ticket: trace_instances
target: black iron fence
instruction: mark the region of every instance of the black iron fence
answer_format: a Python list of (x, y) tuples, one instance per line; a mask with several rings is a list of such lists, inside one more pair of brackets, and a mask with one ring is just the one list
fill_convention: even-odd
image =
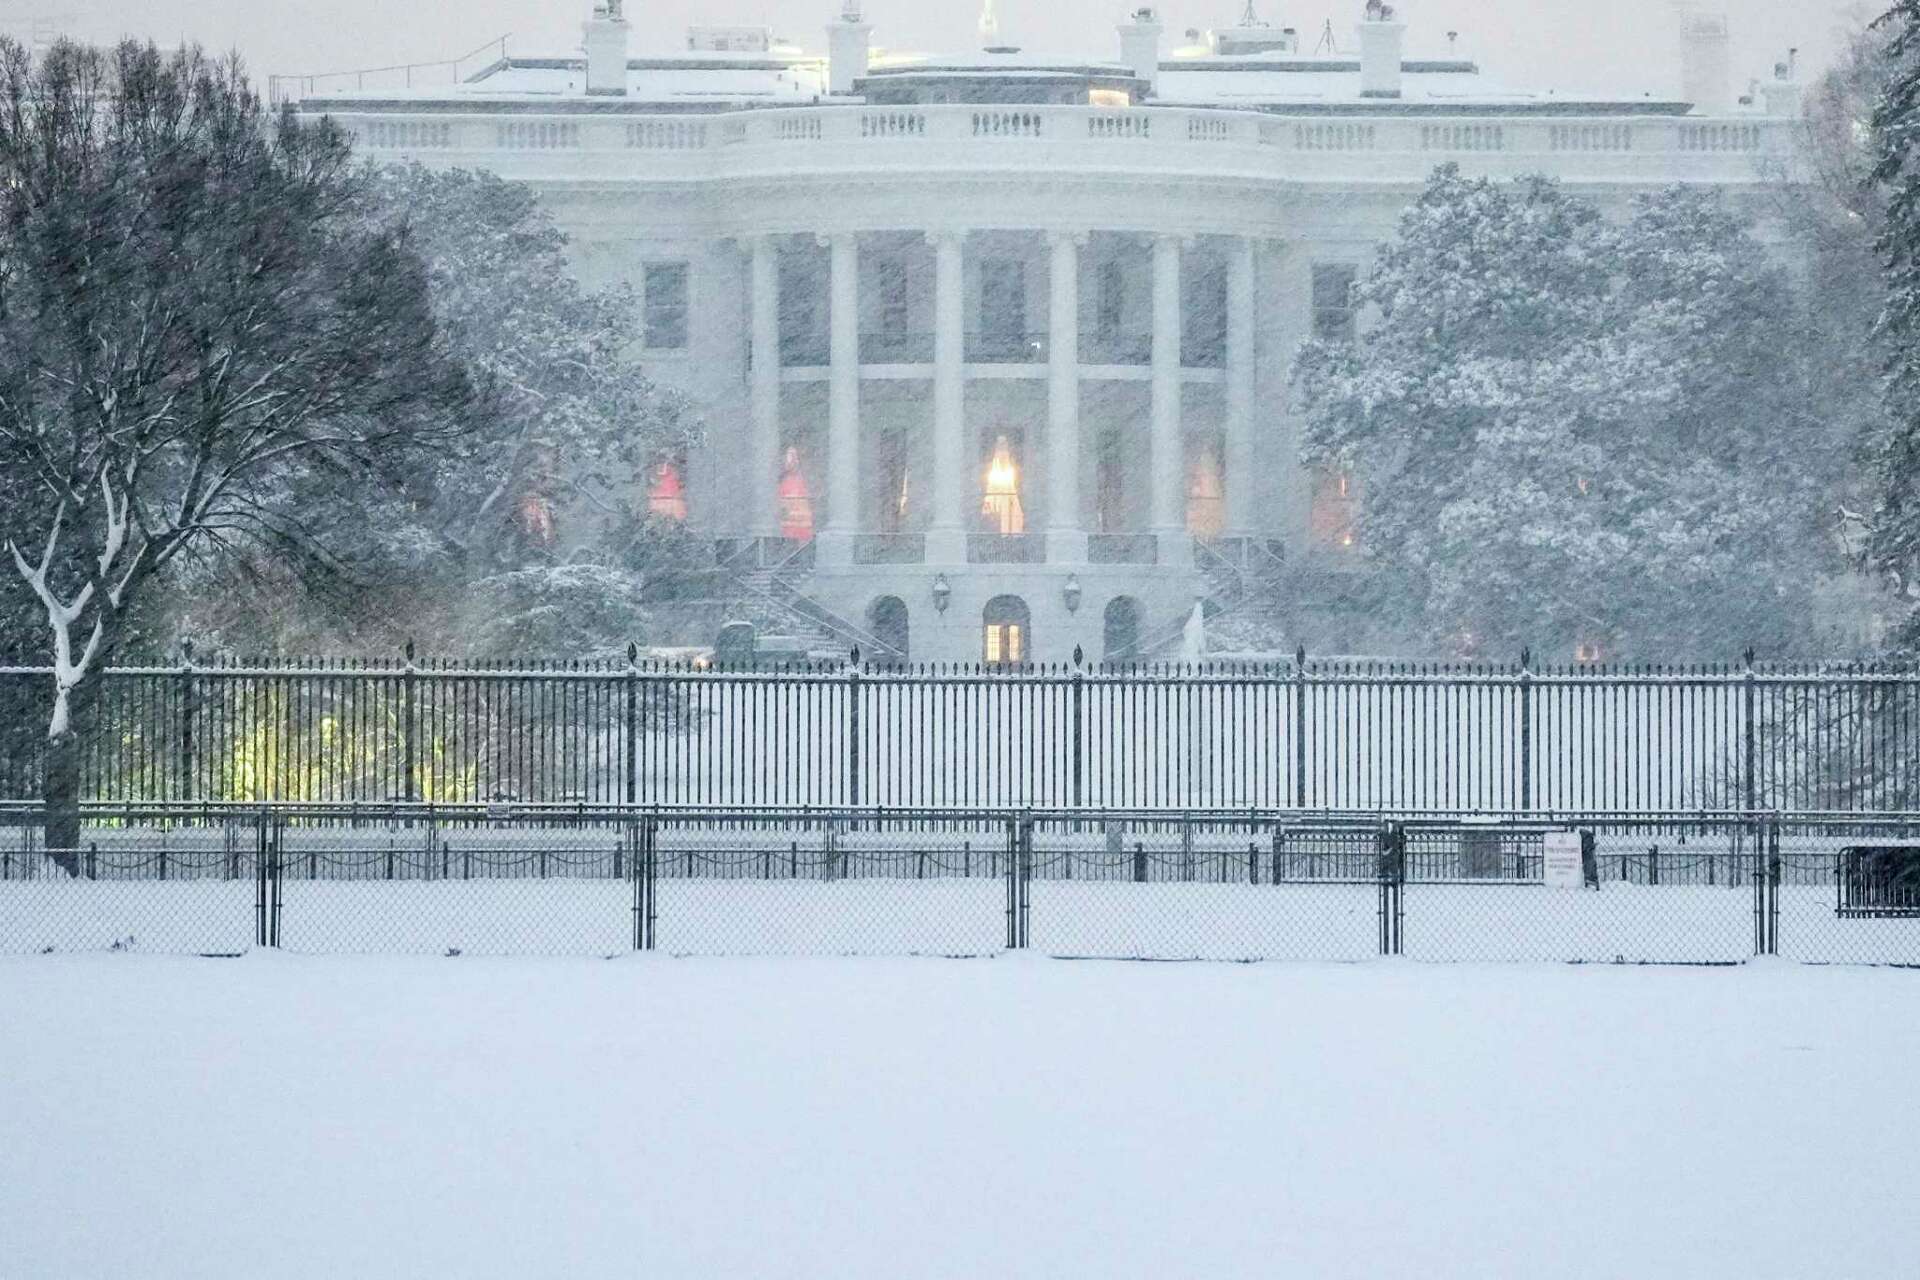
[[(1584, 816), (1245, 812), (548, 809), (282, 806), (260, 809), (121, 807), (90, 810), (72, 875), (38, 843), (42, 820), (31, 806), (0, 811), (0, 954), (100, 951), (232, 954), (263, 946), (302, 952), (447, 955), (786, 954), (980, 956), (1027, 948), (1055, 956), (1219, 960), (1358, 960), (1386, 954), (1429, 960), (1729, 964), (1771, 954), (1811, 962), (1920, 965), (1920, 905), (1909, 889), (1920, 869), (1920, 815), (1626, 814)], [(1578, 831), (1585, 856), (1574, 882), (1546, 873), (1549, 835)]]
[[(1300, 661), (1273, 666), (979, 669), (830, 669), (736, 672), (626, 663), (460, 664), (439, 661), (190, 666), (112, 671), (87, 744), (83, 796), (99, 802), (545, 802), (730, 806), (823, 805), (1661, 811), (1698, 808), (1891, 811), (1920, 805), (1920, 673), (1908, 668), (1801, 669), (1740, 667), (1538, 669)], [(0, 669), (0, 797), (38, 798), (53, 677), (43, 670)]]

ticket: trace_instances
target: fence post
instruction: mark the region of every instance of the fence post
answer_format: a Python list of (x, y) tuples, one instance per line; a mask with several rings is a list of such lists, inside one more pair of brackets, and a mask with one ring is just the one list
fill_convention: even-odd
[(283, 854), (285, 823), (283, 819), (273, 822), (268, 835), (269, 895), (268, 928), (268, 945), (276, 950), (282, 946), (282, 920), (284, 871)]
[(1030, 947), (1031, 888), (1033, 873), (1033, 838), (1034, 822), (1029, 814), (1021, 823), (1018, 863), (1018, 899), (1017, 924), (1018, 948), (1024, 950)]
[(1744, 653), (1743, 710), (1744, 732), (1743, 757), (1743, 785), (1744, 807), (1749, 813), (1757, 810), (1757, 777), (1756, 768), (1757, 746), (1756, 726), (1757, 680), (1754, 649), (1750, 647)]
[(847, 763), (847, 802), (851, 807), (861, 804), (861, 692), (860, 653), (857, 646), (851, 650), (849, 671), (846, 684), (848, 711), (848, 741), (845, 756)]
[(638, 698), (639, 672), (637, 664), (638, 649), (636, 643), (630, 641), (627, 652), (628, 663), (624, 678), (625, 708), (624, 778), (621, 793), (625, 803), (630, 806), (637, 803), (638, 739)]
[(1083, 650), (1077, 644), (1073, 654), (1074, 666), (1071, 701), (1072, 729), (1072, 759), (1071, 804), (1076, 810), (1083, 806), (1084, 744), (1083, 696), (1084, 692)]
[(1294, 703), (1293, 732), (1294, 744), (1294, 775), (1293, 804), (1296, 809), (1305, 809), (1308, 795), (1306, 772), (1308, 732), (1306, 708), (1306, 654), (1304, 646), (1298, 646), (1294, 661), (1293, 699)]
[(417, 795), (415, 770), (416, 732), (415, 643), (409, 638), (404, 650), (405, 660), (402, 676), (402, 766), (404, 773), (403, 797), (408, 804), (414, 802)]
[(1519, 762), (1520, 766), (1520, 809), (1524, 812), (1533, 809), (1533, 724), (1532, 719), (1533, 683), (1530, 648), (1523, 648), (1519, 678), (1520, 726)]
[(1016, 854), (1020, 843), (1018, 819), (1009, 818), (1007, 822), (1006, 841), (1008, 853), (1005, 875), (1006, 901), (1006, 945), (1009, 950), (1017, 950), (1020, 946), (1018, 920), (1020, 898), (1017, 871), (1019, 860)]
[(196, 702), (197, 681), (194, 673), (192, 640), (182, 641), (182, 665), (178, 679), (181, 714), (178, 748), (179, 796), (183, 802), (191, 802), (194, 797), (194, 732), (197, 707)]
[(269, 945), (268, 909), (269, 881), (267, 815), (263, 810), (255, 823), (255, 879), (256, 885), (255, 922), (255, 945), (263, 948)]
[(1767, 894), (1767, 954), (1778, 956), (1779, 950), (1780, 890), (1784, 871), (1780, 849), (1780, 818), (1777, 810), (1767, 822), (1766, 868)]

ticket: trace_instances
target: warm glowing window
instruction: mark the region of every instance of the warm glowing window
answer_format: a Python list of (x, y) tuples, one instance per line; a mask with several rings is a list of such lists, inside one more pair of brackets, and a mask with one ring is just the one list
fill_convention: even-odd
[(687, 519), (688, 509), (680, 467), (672, 462), (663, 462), (657, 471), (648, 496), (648, 512), (655, 517), (683, 522)]
[(785, 538), (798, 541), (809, 541), (813, 535), (813, 514), (810, 494), (796, 449), (790, 448), (786, 451), (782, 475), (778, 487), (778, 510), (781, 534)]
[(1600, 642), (1591, 640), (1577, 643), (1575, 647), (1575, 662), (1581, 664), (1596, 664), (1604, 661), (1604, 648)]
[(985, 475), (982, 513), (988, 530), (1003, 535), (1016, 535), (1025, 531), (1024, 513), (1020, 498), (1020, 473), (1008, 438), (1003, 435), (998, 439)]
[(998, 596), (989, 602), (984, 612), (984, 657), (987, 664), (1001, 666), (1019, 665), (1028, 661), (1030, 642), (1030, 614), (1023, 600), (1014, 596)]
[(557, 528), (551, 504), (545, 497), (537, 494), (530, 494), (522, 499), (516, 508), (516, 517), (522, 533), (531, 542), (540, 546), (552, 546), (557, 539)]
[(1096, 107), (1106, 107), (1111, 108), (1131, 106), (1131, 95), (1125, 91), (1108, 89), (1092, 89), (1089, 93), (1089, 105)]
[(1218, 454), (1210, 445), (1196, 451), (1189, 468), (1187, 495), (1187, 531), (1196, 537), (1211, 538), (1220, 536), (1224, 529), (1224, 494)]
[(1351, 473), (1342, 468), (1316, 472), (1310, 515), (1310, 534), (1315, 545), (1337, 549), (1349, 549), (1355, 546), (1355, 493)]

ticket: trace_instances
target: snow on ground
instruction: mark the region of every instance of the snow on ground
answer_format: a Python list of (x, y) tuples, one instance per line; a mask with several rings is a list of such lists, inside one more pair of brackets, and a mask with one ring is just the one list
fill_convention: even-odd
[(1761, 963), (1734, 970), (1534, 966), (1132, 964), (1038, 960), (340, 959), (258, 954), (234, 961), (105, 954), (0, 960), (0, 1277), (184, 1276), (1115, 1277), (1870, 1277), (1911, 1275), (1920, 1235), (1910, 1191), (1920, 1114), (1910, 1103), (1912, 1066), (1920, 1057), (1920, 972)]

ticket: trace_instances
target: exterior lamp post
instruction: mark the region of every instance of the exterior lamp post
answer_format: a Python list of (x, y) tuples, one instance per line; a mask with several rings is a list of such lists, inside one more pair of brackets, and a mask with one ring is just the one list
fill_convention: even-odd
[(1066, 607), (1070, 614), (1077, 613), (1083, 598), (1083, 589), (1076, 574), (1069, 576), (1063, 588), (1063, 596)]
[(932, 595), (936, 611), (941, 614), (945, 613), (948, 607), (952, 593), (952, 588), (943, 574), (938, 574), (935, 579), (932, 586)]

